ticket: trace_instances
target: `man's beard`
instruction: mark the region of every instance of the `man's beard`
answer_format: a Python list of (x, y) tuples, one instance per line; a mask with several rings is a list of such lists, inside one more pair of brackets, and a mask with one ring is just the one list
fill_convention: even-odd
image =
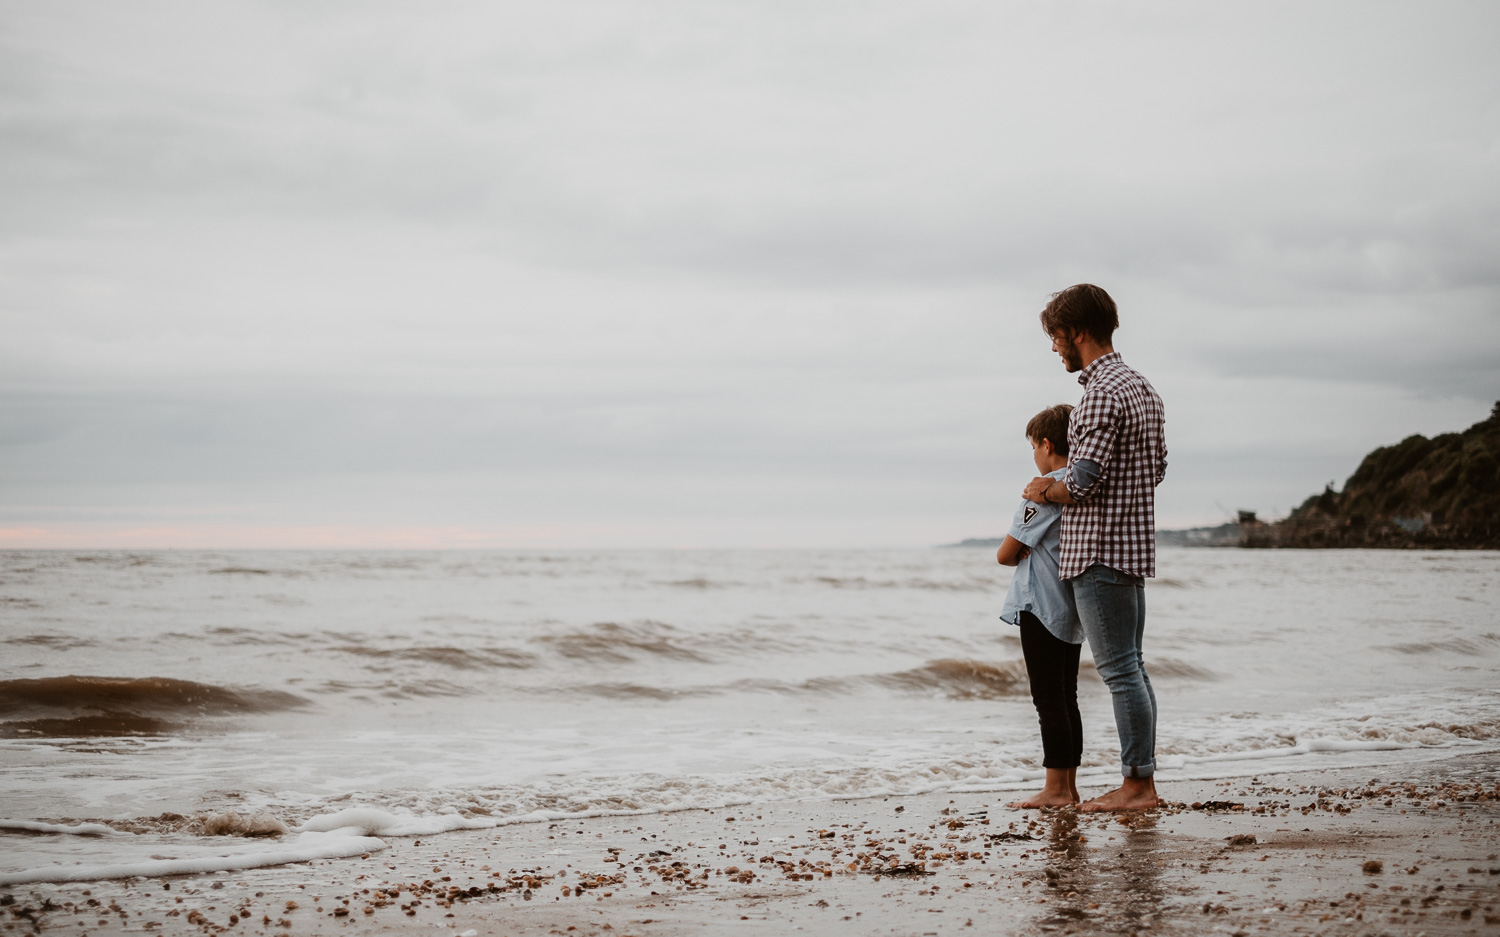
[(1073, 373), (1083, 369), (1083, 362), (1081, 353), (1076, 346), (1069, 346), (1062, 350), (1060, 353), (1068, 373)]

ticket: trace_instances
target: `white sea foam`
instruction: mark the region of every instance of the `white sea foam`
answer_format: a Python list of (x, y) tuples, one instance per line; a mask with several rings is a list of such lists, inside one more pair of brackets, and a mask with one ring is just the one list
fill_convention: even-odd
[(1253, 750), (1241, 752), (1229, 752), (1199, 757), (1183, 756), (1182, 763), (1195, 764), (1221, 761), (1283, 758), (1320, 752), (1389, 751), (1423, 747), (1421, 743), (1378, 740), (1328, 738), (1316, 738), (1301, 741), (1287, 748)]
[(456, 814), (421, 816), (413, 814), (396, 815), (376, 808), (356, 807), (313, 817), (296, 827), (300, 831), (320, 832), (343, 831), (356, 831), (365, 835), (383, 835), (396, 837), (432, 835), (466, 829), (483, 829), (496, 827), (501, 821), (488, 818), (467, 818)]
[(306, 833), (274, 848), (255, 849), (223, 855), (173, 859), (150, 859), (104, 865), (31, 868), (13, 872), (0, 872), (0, 886), (48, 882), (80, 882), (137, 877), (148, 877), (242, 870), (283, 865), (320, 859), (344, 858), (378, 851), (385, 848), (385, 843), (378, 838), (332, 833)]
[(95, 837), (120, 835), (117, 830), (104, 824), (97, 823), (59, 824), (24, 820), (0, 819), (0, 830), (12, 830), (36, 833), (45, 833)]

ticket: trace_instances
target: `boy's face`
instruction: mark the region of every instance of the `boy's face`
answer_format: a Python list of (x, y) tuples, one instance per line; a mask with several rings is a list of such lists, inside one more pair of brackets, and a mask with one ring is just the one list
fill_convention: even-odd
[(1050, 440), (1044, 439), (1040, 441), (1028, 438), (1033, 450), (1034, 462), (1040, 474), (1045, 474), (1054, 469), (1052, 465), (1054, 451)]

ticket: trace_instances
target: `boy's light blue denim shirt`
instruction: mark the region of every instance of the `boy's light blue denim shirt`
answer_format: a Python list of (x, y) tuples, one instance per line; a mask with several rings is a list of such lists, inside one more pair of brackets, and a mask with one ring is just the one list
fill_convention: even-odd
[[(1021, 611), (1029, 612), (1042, 622), (1053, 636), (1067, 643), (1083, 644), (1084, 636), (1078, 617), (1070, 584), (1059, 579), (1060, 522), (1063, 506), (1054, 504), (1039, 504), (1024, 499), (1017, 510), (1008, 534), (1028, 547), (1031, 551), (1016, 567), (1000, 616), (1006, 623), (1019, 624)], [(1065, 468), (1047, 474), (1049, 478), (1060, 479), (1067, 473)]]

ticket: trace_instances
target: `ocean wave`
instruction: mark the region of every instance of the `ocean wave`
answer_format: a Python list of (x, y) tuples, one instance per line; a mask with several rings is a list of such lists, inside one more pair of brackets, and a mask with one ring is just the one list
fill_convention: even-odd
[(305, 579), (314, 575), (309, 569), (271, 565), (230, 565), (216, 566), (205, 571), (207, 575), (220, 576), (271, 577), (279, 579)]
[[(956, 700), (983, 700), (1029, 695), (1029, 681), (1024, 660), (993, 662), (963, 659), (940, 659), (909, 670), (853, 679), (907, 692), (936, 693)], [(1148, 672), (1154, 677), (1201, 680), (1214, 679), (1212, 672), (1186, 662), (1165, 658), (1148, 661)], [(1086, 682), (1102, 682), (1092, 662), (1084, 659), (1079, 666), (1079, 680)], [(837, 689), (837, 683), (825, 681), (806, 681), (802, 686), (812, 689)]]
[(1177, 577), (1159, 577), (1153, 579), (1147, 580), (1147, 584), (1151, 586), (1174, 588), (1189, 588), (1201, 584), (1196, 580)]
[(287, 825), (277, 817), (265, 812), (253, 813), (225, 812), (195, 818), (192, 831), (205, 836), (231, 836), (252, 838), (282, 835), (289, 832)]
[(999, 591), (1002, 584), (988, 577), (964, 580), (944, 581), (921, 578), (899, 580), (893, 579), (872, 579), (861, 576), (846, 577), (818, 576), (806, 581), (837, 589), (857, 589), (861, 590), (880, 589), (902, 590), (909, 589), (949, 592), (975, 592), (986, 593)]
[(878, 684), (909, 692), (935, 692), (957, 699), (994, 699), (1030, 693), (1024, 661), (1011, 661), (995, 664), (972, 660), (940, 659), (910, 670), (876, 676), (869, 679)]
[[(1151, 678), (1161, 677), (1192, 680), (1208, 681), (1217, 679), (1217, 675), (1212, 671), (1188, 662), (1171, 658), (1147, 658), (1146, 671)], [(1081, 663), (1080, 672), (1082, 676), (1084, 670), (1090, 671), (1092, 676), (1097, 679), (1097, 674), (1091, 662)]]
[(363, 571), (412, 571), (421, 569), (432, 564), (431, 558), (392, 556), (385, 557), (375, 556), (364, 556), (359, 558), (336, 564), (340, 568)]
[(331, 650), (367, 658), (404, 664), (436, 664), (458, 670), (525, 669), (533, 666), (537, 659), (536, 655), (513, 648), (498, 647), (415, 646), (409, 647), (383, 648), (360, 645), (342, 645)]
[(338, 695), (349, 695), (357, 699), (373, 695), (395, 700), (473, 696), (481, 691), (477, 688), (470, 687), (448, 681), (429, 679), (420, 681), (396, 680), (357, 682), (345, 680), (328, 680), (309, 690), (314, 693)]
[(1457, 638), (1449, 638), (1430, 641), (1412, 642), (1376, 646), (1377, 650), (1389, 651), (1402, 654), (1415, 655), (1440, 652), (1464, 655), (1479, 655), (1487, 653), (1490, 649), (1500, 645), (1500, 635), (1488, 633), (1471, 639)]
[(229, 626), (220, 626), (204, 629), (201, 633), (193, 634), (174, 632), (168, 633), (167, 637), (194, 640), (206, 637), (216, 643), (220, 642), (244, 646), (300, 646), (306, 643), (308, 635), (304, 634), (267, 631)]
[(182, 631), (169, 631), (162, 634), (163, 638), (188, 642), (206, 641), (211, 644), (225, 644), (243, 646), (287, 646), (300, 647), (309, 645), (320, 637), (324, 640), (344, 638), (338, 635), (315, 636), (306, 632), (283, 632), (228, 626), (218, 626), (192, 632)]
[(142, 707), (157, 711), (190, 711), (207, 714), (242, 712), (262, 712), (296, 707), (307, 702), (293, 694), (272, 690), (234, 690), (224, 687), (164, 677), (130, 678), (71, 675), (58, 677), (19, 679), (0, 681), (0, 714), (7, 714), (32, 707), (91, 708), (122, 706)]
[(75, 563), (91, 563), (120, 568), (128, 568), (161, 565), (161, 560), (156, 556), (128, 553), (108, 553), (77, 555), (72, 558)]
[(4, 639), (3, 643), (21, 646), (31, 646), (44, 647), (59, 651), (66, 651), (96, 646), (97, 642), (91, 639), (63, 635), (41, 634), (31, 634), (12, 637)]
[(307, 700), (286, 692), (261, 689), (240, 690), (170, 678), (122, 678), (74, 675), (0, 681), (0, 716), (8, 717), (0, 724), (0, 737), (88, 737), (166, 734), (181, 729), (185, 723), (198, 717), (266, 713), (306, 706)]
[(628, 662), (641, 655), (701, 663), (709, 663), (709, 657), (687, 646), (680, 631), (669, 625), (650, 621), (628, 626), (610, 622), (598, 623), (587, 629), (537, 637), (535, 641), (551, 648), (565, 658), (599, 661)]
[[(139, 835), (184, 833), (204, 837), (226, 837), (259, 838), (283, 835), (292, 832), (287, 824), (272, 813), (264, 810), (211, 812), (189, 815), (167, 812), (155, 816), (126, 819), (113, 819), (79, 825), (83, 827), (101, 828), (108, 833), (133, 834)], [(88, 835), (73, 828), (58, 827), (55, 832), (67, 832)], [(4, 829), (9, 821), (0, 821), (0, 829)]]
[(1484, 723), (1424, 723), (1412, 727), (1411, 732), (1415, 733), (1432, 731), (1454, 738), (1481, 741), (1500, 738), (1500, 721), (1484, 721)]
[(1456, 740), (1484, 741), (1500, 738), (1500, 721), (1483, 720), (1463, 722), (1444, 722), (1430, 721), (1408, 726), (1386, 727), (1377, 726), (1365, 728), (1360, 734), (1362, 739), (1399, 741), (1404, 744), (1425, 745), (1440, 745)]
[(701, 590), (727, 589), (742, 586), (743, 582), (712, 580), (702, 577), (695, 577), (690, 579), (670, 581), (666, 581), (660, 584), (674, 587)]
[(182, 721), (137, 714), (108, 712), (81, 716), (6, 720), (0, 723), (0, 738), (109, 738), (114, 737), (167, 735), (181, 731), (187, 727)]
[(627, 700), (654, 700), (665, 701), (690, 696), (706, 695), (712, 691), (707, 688), (692, 687), (679, 689), (675, 688), (656, 687), (632, 683), (598, 683), (566, 688), (564, 692), (575, 692), (608, 699)]
[[(990, 700), (1029, 695), (1029, 683), (1024, 660), (1010, 660), (995, 662), (964, 659), (938, 659), (914, 668), (889, 673), (816, 676), (797, 680), (756, 677), (738, 679), (724, 684), (649, 685), (636, 682), (604, 682), (581, 684), (565, 684), (534, 690), (551, 694), (594, 696), (611, 699), (670, 700), (692, 697), (709, 697), (748, 693), (763, 693), (781, 695), (842, 695), (879, 690), (943, 697), (955, 700)], [(1167, 679), (1214, 680), (1214, 673), (1184, 661), (1165, 658), (1149, 662), (1149, 672), (1153, 677)], [(1092, 662), (1085, 660), (1079, 666), (1079, 679), (1086, 683), (1102, 683)]]

